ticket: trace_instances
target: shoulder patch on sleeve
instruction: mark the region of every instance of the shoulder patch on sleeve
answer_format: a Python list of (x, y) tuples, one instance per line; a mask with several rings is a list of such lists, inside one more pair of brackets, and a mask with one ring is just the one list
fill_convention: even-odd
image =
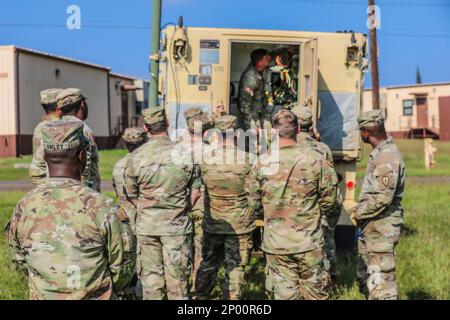
[(375, 176), (380, 177), (378, 176), (382, 176), (394, 171), (390, 163), (385, 163), (376, 167), (374, 171)]
[(389, 176), (383, 176), (381, 179), (382, 182), (385, 187), (388, 187), (390, 182), (390, 180)]

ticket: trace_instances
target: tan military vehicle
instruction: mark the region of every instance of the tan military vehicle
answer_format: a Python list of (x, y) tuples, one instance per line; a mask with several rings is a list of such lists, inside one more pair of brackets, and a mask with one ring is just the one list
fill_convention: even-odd
[[(259, 30), (183, 27), (170, 26), (162, 31), (159, 82), (160, 104), (165, 105), (169, 114), (171, 130), (187, 126), (182, 113), (188, 108), (199, 107), (209, 112), (216, 112), (223, 108), (226, 113), (237, 115), (237, 99), (240, 77), (250, 61), (250, 53), (257, 48), (271, 49), (284, 46), (295, 60), (291, 62), (297, 73), (298, 103), (311, 107), (315, 118), (315, 125), (321, 136), (321, 141), (325, 142), (333, 151), (337, 170), (342, 178), (341, 188), (344, 198), (344, 210), (348, 210), (355, 205), (356, 162), (360, 154), (360, 140), (357, 124), (357, 118), (362, 106), (363, 76), (367, 65), (366, 58), (366, 35), (349, 32), (326, 33), (318, 32)], [(351, 225), (347, 214), (341, 214), (340, 225)]]

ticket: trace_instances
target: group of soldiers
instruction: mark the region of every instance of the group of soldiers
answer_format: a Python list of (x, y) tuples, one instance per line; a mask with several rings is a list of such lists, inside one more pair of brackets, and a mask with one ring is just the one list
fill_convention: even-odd
[[(253, 234), (257, 228), (257, 220), (264, 220), (262, 247), (265, 257), (266, 292), (271, 299), (329, 299), (337, 275), (334, 230), (342, 208), (342, 198), (330, 148), (318, 141), (313, 131), (313, 117), (309, 107), (298, 107), (293, 111), (283, 108), (271, 117), (259, 112), (260, 91), (241, 85), (246, 95), (240, 110), (245, 123), (263, 119), (269, 122), (278, 144), (278, 156), (268, 161), (259, 161), (265, 154), (255, 158), (237, 144), (238, 119), (234, 116), (209, 114), (198, 108), (191, 108), (185, 112), (188, 133), (176, 141), (169, 139), (169, 126), (164, 106), (143, 109), (144, 128), (127, 128), (123, 136), (129, 153), (114, 166), (113, 182), (120, 204), (99, 193), (98, 154), (92, 131), (84, 122), (89, 114), (86, 100), (80, 89), (46, 90), (41, 94), (41, 103), (48, 115), (36, 128), (34, 139), (34, 158), (29, 172), (36, 187), (19, 201), (11, 220), (8, 235), (12, 260), (28, 277), (30, 299), (210, 299), (220, 267), (224, 266), (223, 299), (240, 299), (249, 261), (254, 247)], [(400, 202), (403, 195), (405, 167), (399, 151), (385, 131), (383, 116), (378, 110), (360, 114), (358, 122), (363, 141), (373, 146), (358, 205), (351, 213), (351, 219), (361, 230), (358, 246), (358, 276), (361, 290), (369, 299), (396, 299), (398, 295), (395, 278), (395, 247), (399, 238), (403, 212)], [(266, 56), (261, 52), (252, 56), (249, 72), (261, 75), (253, 62), (261, 63)], [(217, 137), (209, 139), (211, 130)]]

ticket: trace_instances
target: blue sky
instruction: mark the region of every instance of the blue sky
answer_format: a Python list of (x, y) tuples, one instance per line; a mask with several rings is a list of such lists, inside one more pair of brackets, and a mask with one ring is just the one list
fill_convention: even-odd
[[(0, 45), (14, 44), (109, 66), (116, 72), (147, 78), (150, 39), (151, 0), (108, 1), (104, 0), (0, 0)], [(423, 82), (450, 81), (450, 0), (377, 0), (381, 10), (381, 27), (379, 31), (380, 63), (380, 80), (382, 85), (390, 85), (414, 83), (417, 64), (420, 68)], [(163, 0), (163, 12), (162, 23), (176, 22), (179, 15), (184, 15), (185, 25), (191, 26), (327, 31), (332, 32), (344, 29), (367, 33), (366, 20), (366, 0)], [(81, 30), (70, 30), (66, 29), (67, 7), (73, 3), (81, 8)]]

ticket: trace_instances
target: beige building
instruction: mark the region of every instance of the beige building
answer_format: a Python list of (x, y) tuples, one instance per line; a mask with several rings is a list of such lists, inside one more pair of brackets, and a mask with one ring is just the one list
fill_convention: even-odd
[[(393, 86), (380, 88), (380, 106), (385, 112), (386, 121), (385, 125), (390, 134), (398, 138), (432, 138), (444, 140), (450, 140), (450, 82), (444, 83), (435, 83), (397, 86)], [(372, 97), (371, 90), (369, 89), (364, 91), (363, 104), (363, 109), (366, 111), (372, 109)]]
[(2, 111), (0, 118), (0, 157), (12, 157), (32, 153), (32, 137), (34, 129), (44, 115), (43, 109), (40, 105), (40, 91), (47, 88), (59, 88), (76, 87), (81, 88), (88, 100), (89, 112), (88, 124), (94, 131), (99, 148), (109, 148), (114, 147), (124, 129), (137, 123), (137, 115), (146, 103), (144, 96), (145, 83), (141, 80), (127, 76), (111, 73), (110, 68), (20, 47), (12, 46), (0, 46), (0, 107)]

